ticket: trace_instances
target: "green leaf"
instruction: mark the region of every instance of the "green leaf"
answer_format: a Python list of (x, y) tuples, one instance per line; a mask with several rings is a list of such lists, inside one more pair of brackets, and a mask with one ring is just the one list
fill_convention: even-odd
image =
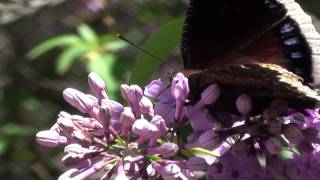
[(187, 139), (188, 135), (192, 133), (193, 131), (192, 127), (189, 123), (188, 125), (182, 126), (180, 130), (179, 129), (180, 133), (180, 138), (184, 141), (182, 142), (187, 142)]
[(56, 72), (61, 75), (65, 73), (69, 69), (72, 64), (77, 58), (78, 57), (85, 53), (88, 49), (87, 47), (83, 46), (73, 46), (63, 51), (60, 55), (57, 60), (56, 67)]
[(2, 135), (1, 137), (0, 135), (0, 155), (1, 155), (7, 151), (5, 150), (7, 150), (9, 145), (9, 141), (8, 141), (7, 137)]
[(128, 47), (128, 43), (125, 42), (121, 40), (115, 35), (107, 34), (109, 35), (105, 35), (99, 36), (99, 42), (102, 47), (109, 52), (110, 51), (117, 51), (124, 48)]
[(115, 78), (112, 69), (113, 71), (114, 64), (116, 60), (117, 60), (115, 56), (111, 54), (108, 54), (110, 55), (96, 57), (87, 61), (87, 68), (89, 72), (95, 72), (101, 76), (104, 80), (106, 84), (108, 96), (110, 96), (110, 98), (115, 99), (117, 98), (117, 95), (116, 95), (119, 90), (120, 82), (116, 79)]
[(98, 37), (96, 33), (87, 25), (85, 24), (80, 25), (78, 28), (77, 27), (78, 32), (83, 40), (90, 44), (94, 44), (97, 45), (98, 43)]
[[(180, 43), (181, 36), (183, 24), (183, 20), (179, 19), (170, 22), (166, 24), (157, 32), (152, 35), (147, 41), (143, 47), (144, 49), (158, 57), (164, 61), (167, 57)], [(143, 87), (148, 81), (151, 76), (157, 69), (161, 63), (157, 60), (149, 55), (145, 54), (144, 52), (140, 52), (137, 59), (135, 66), (134, 66), (130, 81), (130, 84), (137, 84)]]
[(118, 51), (127, 47), (128, 47), (128, 44), (125, 42), (121, 40), (117, 40), (113, 41), (104, 45), (104, 49), (106, 49), (109, 53), (110, 51), (113, 52)]
[(279, 152), (278, 156), (283, 159), (293, 159), (293, 154), (294, 154), (291, 150), (285, 149), (283, 149), (283, 150)]
[(70, 46), (83, 43), (82, 42), (82, 41), (78, 36), (72, 35), (63, 35), (55, 37), (54, 37), (47, 40), (41, 43), (41, 44), (37, 46), (27, 54), (27, 57), (32, 60), (38, 57), (44, 53), (54, 48), (61, 46)]
[(101, 35), (98, 37), (99, 43), (103, 45), (104, 44), (117, 40), (119, 40), (119, 39), (116, 35), (112, 34), (104, 34), (106, 35)]
[(2, 127), (1, 126), (0, 132), (1, 132), (7, 135), (14, 136), (26, 136), (33, 135), (36, 131), (36, 129), (34, 127), (25, 125), (21, 125), (14, 123), (7, 123), (7, 124)]
[(24, 108), (30, 111), (34, 111), (41, 107), (42, 106), (42, 102), (36, 98), (34, 97), (28, 96), (28, 97), (22, 100), (21, 105)]
[(26, 163), (30, 163), (34, 158), (35, 160), (35, 154), (30, 151), (30, 150), (26, 148), (20, 149), (15, 148), (11, 154), (12, 158), (17, 161)]

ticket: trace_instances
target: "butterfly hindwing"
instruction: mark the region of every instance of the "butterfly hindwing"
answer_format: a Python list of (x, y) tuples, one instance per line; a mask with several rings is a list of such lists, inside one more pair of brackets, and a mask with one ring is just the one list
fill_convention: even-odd
[[(192, 85), (192, 89), (197, 89), (201, 91), (205, 88), (207, 84), (217, 83), (221, 86), (223, 99), (224, 103), (228, 103), (227, 100), (232, 101), (228, 104), (233, 104), (238, 96), (239, 92), (249, 94), (256, 100), (262, 100), (263, 103), (267, 99), (271, 100), (276, 98), (287, 99), (292, 108), (293, 107), (300, 108), (301, 104), (305, 108), (310, 107), (314, 107), (320, 99), (317, 92), (309, 87), (304, 85), (300, 77), (280, 66), (274, 64), (258, 63), (252, 64), (234, 64), (208, 69), (192, 75), (190, 75), (189, 79), (198, 83)], [(191, 92), (195, 94), (200, 92)], [(197, 95), (191, 94), (192, 97)]]
[(305, 13), (298, 3), (294, 2), (294, 0), (278, 0), (286, 7), (287, 11), (287, 17), (277, 25), (274, 29), (277, 37), (286, 57), (286, 58), (290, 60), (290, 67), (289, 69), (303, 78), (305, 82), (316, 84), (320, 84), (320, 36), (312, 23), (311, 17)]

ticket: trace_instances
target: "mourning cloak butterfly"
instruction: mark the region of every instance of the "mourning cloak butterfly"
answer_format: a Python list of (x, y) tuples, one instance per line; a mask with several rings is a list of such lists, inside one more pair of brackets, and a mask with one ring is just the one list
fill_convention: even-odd
[(185, 21), (181, 47), (185, 70), (189, 76), (192, 96), (196, 96), (207, 84), (218, 83), (228, 90), (224, 97), (229, 98), (241, 93), (247, 93), (257, 99), (274, 98), (285, 98), (294, 104), (302, 105), (306, 107), (314, 106), (319, 100), (318, 93), (314, 90), (312, 85), (320, 83), (320, 36), (316, 31), (310, 18), (294, 0), (223, 0), (219, 1), (209, 0), (191, 0)]

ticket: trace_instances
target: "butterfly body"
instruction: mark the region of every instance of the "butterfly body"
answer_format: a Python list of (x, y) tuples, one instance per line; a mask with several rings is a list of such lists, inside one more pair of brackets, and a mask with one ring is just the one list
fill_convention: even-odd
[(264, 99), (283, 98), (298, 106), (313, 107), (319, 102), (318, 94), (311, 85), (320, 83), (320, 36), (316, 31), (309, 16), (305, 13), (297, 3), (292, 0), (226, 0), (222, 1), (208, 0), (191, 0), (185, 23), (181, 46), (184, 66), (189, 75), (192, 96), (196, 99), (204, 88), (210, 84), (217, 83), (221, 85), (226, 99), (233, 99), (241, 93), (246, 93), (257, 99)]

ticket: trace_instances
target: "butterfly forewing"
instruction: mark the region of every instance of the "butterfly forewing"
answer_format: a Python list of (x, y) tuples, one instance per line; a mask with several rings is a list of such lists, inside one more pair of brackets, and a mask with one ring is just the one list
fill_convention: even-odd
[(223, 58), (240, 48), (245, 47), (264, 33), (268, 31), (285, 17), (287, 12), (283, 5), (275, 0), (225, 0), (221, 1), (207, 0), (191, 0), (185, 22), (184, 32), (182, 36), (182, 52), (185, 68), (200, 69), (204, 69), (208, 68), (208, 64), (215, 62), (217, 65), (229, 63)]
[(226, 97), (234, 97), (242, 93), (247, 93), (254, 97), (260, 98), (284, 98), (301, 106), (310, 107), (314, 106), (319, 100), (318, 94), (310, 85), (320, 83), (320, 37), (312, 24), (311, 19), (294, 0), (226, 0), (222, 1), (204, 0), (191, 0), (187, 15), (183, 34), (181, 47), (185, 69), (189, 72), (197, 72), (189, 76), (191, 87), (193, 87), (192, 94), (199, 94), (203, 88), (213, 83), (217, 83), (221, 84), (228, 95)]

